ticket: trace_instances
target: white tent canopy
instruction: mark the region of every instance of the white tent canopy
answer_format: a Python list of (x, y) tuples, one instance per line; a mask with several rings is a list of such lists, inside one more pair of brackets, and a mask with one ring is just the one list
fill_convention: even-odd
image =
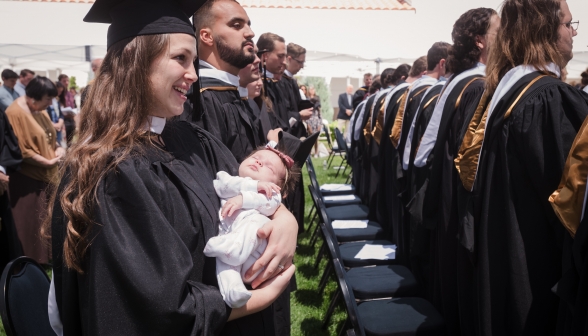
[[(484, 7), (499, 9), (501, 0), (416, 0), (411, 3), (417, 11), (363, 10), (307, 9), (247, 8), (252, 23), (252, 27), (258, 36), (264, 32), (270, 31), (285, 37), (287, 41), (303, 45), (308, 51), (306, 68), (301, 71), (301, 76), (340, 77), (358, 77), (365, 71), (376, 72), (376, 59), (381, 59), (380, 70), (406, 62), (410, 63), (418, 57), (424, 55), (432, 43), (439, 41), (450, 41), (453, 23), (464, 12), (471, 8)], [(91, 5), (80, 3), (58, 3), (0, 0), (0, 11), (3, 15), (0, 27), (0, 68), (10, 67), (16, 69), (51, 70), (70, 74), (79, 73), (79, 85), (90, 72), (88, 59), (104, 56), (105, 51), (107, 25), (86, 23), (82, 21)], [(575, 43), (574, 51), (579, 56), (569, 66), (570, 77), (579, 77), (579, 73), (585, 69), (588, 56), (580, 53), (588, 51), (588, 26), (581, 24)], [(574, 18), (588, 24), (588, 3), (584, 0), (568, 0)], [(26, 25), (22, 19), (26, 15)]]

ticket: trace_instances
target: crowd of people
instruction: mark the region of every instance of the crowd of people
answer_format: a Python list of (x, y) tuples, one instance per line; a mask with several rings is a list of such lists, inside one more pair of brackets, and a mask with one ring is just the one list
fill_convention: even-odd
[[(186, 1), (96, 0), (84, 21), (109, 24), (106, 58), (91, 62), (95, 77), (77, 99), (65, 74), (54, 82), (29, 70), (3, 70), (0, 97), (0, 266), (24, 254), (53, 269), (48, 304), (50, 325), (57, 335), (152, 334), (193, 335), (290, 335), (290, 292), (296, 290), (293, 260), (298, 234), (304, 231), (304, 185), (299, 172), (323, 128), (320, 100), (314, 87), (300, 86), (295, 77), (306, 63), (306, 49), (270, 31), (260, 35), (256, 44), (248, 15), (240, 4), (231, 0)], [(447, 335), (579, 335), (588, 333), (587, 241), (588, 229), (584, 213), (588, 175), (587, 132), (588, 94), (562, 80), (578, 29), (565, 0), (505, 0), (500, 12), (487, 8), (470, 9), (453, 24), (452, 43), (435, 42), (421, 58), (375, 75), (365, 73), (363, 86), (354, 93), (351, 85), (339, 97), (338, 128), (346, 134), (356, 193), (369, 209), (369, 219), (381, 223), (387, 239), (397, 245), (396, 262), (409, 268), (419, 283), (420, 296), (432, 302), (445, 320)]]

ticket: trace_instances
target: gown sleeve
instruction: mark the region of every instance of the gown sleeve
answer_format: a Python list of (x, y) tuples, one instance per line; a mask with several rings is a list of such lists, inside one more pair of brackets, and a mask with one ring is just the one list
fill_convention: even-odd
[(102, 225), (94, 225), (92, 244), (84, 263), (85, 274), (81, 277), (80, 286), (81, 298), (85, 305), (81, 307), (82, 320), (87, 322), (83, 329), (85, 335), (104, 335), (108, 334), (137, 335), (212, 335), (221, 330), (230, 313), (230, 309), (226, 306), (218, 289), (194, 280), (202, 277), (203, 267), (192, 251), (197, 243), (204, 239), (201, 229), (200, 216), (187, 211), (185, 200), (170, 180), (150, 168), (148, 164), (128, 160), (119, 165), (116, 172), (109, 174), (97, 189), (97, 204), (94, 216), (96, 223), (106, 223)]

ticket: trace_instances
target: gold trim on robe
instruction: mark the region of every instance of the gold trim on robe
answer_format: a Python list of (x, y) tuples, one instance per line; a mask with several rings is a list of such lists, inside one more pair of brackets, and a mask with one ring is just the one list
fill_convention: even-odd
[[(364, 136), (366, 140), (366, 143), (369, 145), (374, 133), (371, 127), (371, 121), (373, 116), (373, 112), (375, 107), (378, 103), (374, 100), (373, 104), (370, 109), (370, 116), (364, 128)], [(382, 104), (386, 97), (384, 94), (384, 96), (380, 102)], [(381, 108), (380, 110), (382, 110), (383, 106), (383, 104)], [(379, 145), (379, 140), (378, 143)]]
[(208, 90), (215, 91), (238, 91), (238, 88), (236, 87), (230, 86), (232, 87), (209, 87), (201, 88), (200, 91), (201, 93)]
[[(382, 103), (378, 116), (376, 120), (376, 123), (372, 131), (372, 136), (379, 146), (380, 144), (381, 138), (384, 121), (385, 104)], [(385, 96), (384, 99), (385, 101)]]
[[(489, 94), (485, 91), (468, 126), (456, 158), (454, 160), (455, 165), (465, 190), (472, 191), (477, 173), (478, 165), (485, 135), (488, 114), (491, 100), (488, 103)], [(502, 118), (507, 119), (510, 115), (512, 111), (519, 101), (532, 85), (546, 75), (541, 75), (533, 80), (523, 89)]]
[[(410, 87), (403, 96), (400, 104), (401, 104), (396, 116), (391, 132), (389, 136), (391, 142), (396, 149), (400, 139), (406, 105), (406, 99), (408, 99), (410, 91)], [(414, 94), (410, 101), (421, 94), (427, 90), (431, 86), (427, 86)]]
[(473, 82), (477, 80), (484, 79), (484, 77), (475, 77), (466, 84), (462, 90), (456, 101), (455, 108), (456, 109), (458, 108), (461, 102), (462, 97), (465, 91)]
[(549, 201), (553, 207), (554, 211), (568, 232), (574, 237), (580, 224), (582, 213), (583, 212), (588, 174), (588, 117), (582, 125), (573, 143), (568, 157), (565, 164), (561, 180), (557, 190), (549, 197)]

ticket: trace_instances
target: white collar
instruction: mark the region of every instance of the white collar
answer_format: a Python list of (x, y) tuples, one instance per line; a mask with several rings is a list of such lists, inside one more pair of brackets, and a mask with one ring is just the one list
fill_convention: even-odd
[(292, 73), (286, 69), (285, 68), (284, 73), (285, 75), (292, 78), (294, 77)]
[(144, 130), (149, 131), (156, 134), (161, 134), (165, 126), (166, 122), (166, 118), (163, 118), (155, 116), (148, 116), (148, 120), (145, 126), (144, 125)]
[(238, 87), (238, 91), (239, 93), (241, 98), (248, 98), (248, 89), (240, 86)]
[(387, 108), (392, 96), (397, 92), (403, 89), (408, 87), (410, 85), (407, 83), (403, 83), (396, 86), (390, 91), (387, 94), (386, 99), (384, 105), (384, 110), (383, 117), (385, 121)]
[(265, 72), (265, 76), (268, 78), (274, 78), (274, 74), (269, 71), (266, 70)]
[(233, 86), (239, 87), (239, 76), (236, 76), (224, 71), (217, 69), (209, 63), (203, 60), (199, 60), (199, 64), (205, 68), (198, 69), (200, 76), (204, 77), (217, 79)]

